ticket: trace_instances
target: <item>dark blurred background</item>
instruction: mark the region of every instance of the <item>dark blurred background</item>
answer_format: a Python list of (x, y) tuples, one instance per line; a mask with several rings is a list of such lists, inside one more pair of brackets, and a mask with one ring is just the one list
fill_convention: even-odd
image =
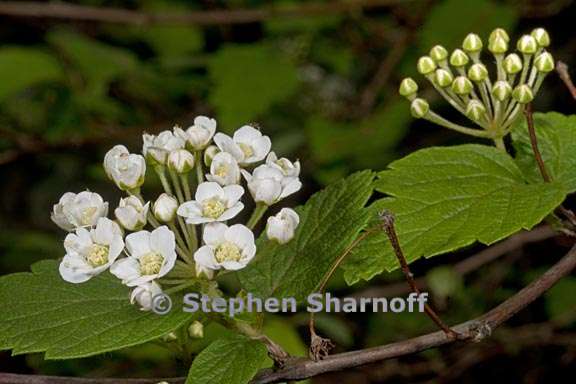
[[(513, 40), (541, 25), (551, 33), (553, 57), (576, 66), (575, 2), (570, 0), (532, 1), (504, 0), (358, 1), (354, 7), (331, 1), (186, 0), (140, 0), (128, 1), (80, 0), (67, 4), (185, 15), (221, 9), (216, 18), (199, 17), (202, 24), (168, 20), (163, 24), (81, 20), (94, 12), (90, 8), (65, 19), (6, 15), (6, 2), (0, 1), (0, 275), (29, 269), (30, 264), (44, 258), (61, 258), (63, 234), (48, 220), (51, 207), (64, 192), (89, 189), (102, 194), (115, 207), (120, 196), (107, 181), (100, 163), (106, 150), (120, 142), (137, 152), (141, 147), (141, 132), (155, 133), (178, 124), (187, 127), (198, 113), (216, 117), (221, 130), (229, 132), (252, 121), (271, 137), (277, 154), (301, 160), (305, 187), (294, 199), (298, 204), (325, 185), (359, 169), (381, 170), (391, 161), (422, 147), (463, 143), (470, 139), (410, 117), (408, 103), (397, 96), (397, 85), (404, 75), (414, 76), (416, 59), (438, 43), (454, 50), (469, 31), (485, 37), (495, 27), (507, 28)], [(456, 345), (313, 380), (317, 383), (477, 383), (493, 382), (524, 383), (572, 382), (576, 374), (576, 276), (567, 278), (491, 338), (477, 345)], [(414, 264), (416, 274), (427, 277), (438, 308), (451, 324), (478, 315), (512, 294), (560, 257), (569, 242), (556, 238), (515, 251), (463, 278), (449, 266), (482, 249), (478, 247)], [(151, 344), (93, 358), (49, 363), (39, 355), (13, 357), (0, 351), (0, 371), (10, 372), (119, 377), (165, 377), (185, 374), (186, 368), (161, 347)], [(413, 314), (320, 316), (318, 329), (336, 342), (338, 351), (362, 348), (411, 337), (434, 329), (427, 317)], [(271, 318), (266, 325), (267, 332), (291, 352), (305, 355), (305, 315)], [(572, 113), (576, 104), (555, 73), (550, 73), (535, 103), (535, 110)], [(330, 288), (340, 296), (385, 287), (402, 279), (398, 274), (389, 274), (348, 289), (338, 275)], [(255, 12), (239, 23), (230, 19), (239, 9), (266, 10), (274, 6), (291, 12)], [(425, 92), (437, 111), (456, 120), (460, 119), (433, 93)], [(207, 330), (206, 342), (222, 332), (216, 327)], [(153, 182), (145, 192), (151, 198), (160, 191)], [(416, 78), (426, 88), (424, 78)]]

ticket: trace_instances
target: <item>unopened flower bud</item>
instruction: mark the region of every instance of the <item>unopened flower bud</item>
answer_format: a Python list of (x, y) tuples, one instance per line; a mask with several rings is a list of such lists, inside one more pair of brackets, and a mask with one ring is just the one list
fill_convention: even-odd
[(483, 81), (488, 77), (488, 73), (487, 69), (484, 64), (478, 63), (471, 66), (468, 71), (468, 76), (472, 81), (479, 82)]
[(442, 69), (438, 69), (435, 73), (434, 80), (437, 85), (443, 88), (447, 87), (451, 85), (453, 81), (453, 76), (449, 71)]
[(416, 94), (418, 90), (418, 84), (411, 78), (406, 78), (402, 80), (402, 81), (399, 88), (399, 94), (404, 97), (408, 97), (407, 98)]
[(518, 40), (517, 47), (518, 51), (519, 51), (524, 54), (533, 54), (537, 51), (538, 47), (538, 43), (536, 42), (535, 38), (530, 35), (524, 35)]
[(496, 55), (505, 53), (508, 49), (508, 42), (502, 38), (501, 37), (497, 37), (492, 40), (490, 40), (488, 47), (489, 51)]
[(190, 337), (195, 338), (203, 338), (204, 336), (204, 327), (202, 323), (198, 321), (193, 321), (190, 325), (188, 329), (188, 333)]
[(161, 222), (166, 223), (172, 221), (176, 216), (176, 212), (178, 208), (178, 201), (173, 197), (163, 192), (157, 199), (154, 203), (153, 208), (153, 213), (156, 218)]
[(462, 67), (468, 64), (469, 60), (469, 58), (467, 54), (463, 51), (459, 49), (455, 49), (457, 50), (454, 50), (450, 57), (450, 64), (455, 67)]
[(143, 204), (136, 196), (129, 196), (121, 199), (119, 205), (114, 211), (116, 218), (123, 228), (130, 231), (137, 231), (142, 229), (147, 223), (147, 218), (149, 206), (149, 203)]
[(550, 37), (547, 31), (543, 28), (536, 28), (531, 32), (531, 36), (536, 40), (537, 44), (541, 47), (548, 47), (550, 44)]
[(421, 98), (417, 98), (412, 101), (411, 106), (411, 111), (412, 115), (416, 118), (421, 118), (425, 116), (429, 111), (429, 105), (427, 101)]
[(452, 89), (456, 94), (461, 95), (467, 95), (471, 92), (473, 88), (473, 84), (471, 82), (467, 77), (463, 76), (459, 76), (454, 79), (454, 80), (452, 84)]
[(431, 58), (438, 63), (443, 61), (447, 59), (448, 55), (448, 51), (444, 47), (440, 45), (436, 45), (431, 49), (429, 53)]
[(523, 63), (521, 58), (517, 55), (517, 54), (514, 53), (507, 55), (505, 59), (504, 58), (503, 67), (507, 74), (515, 74), (521, 71), (523, 67)]
[(476, 121), (480, 120), (485, 114), (486, 113), (486, 109), (482, 103), (476, 100), (471, 100), (468, 104), (466, 108), (466, 115), (473, 120)]
[(482, 41), (478, 35), (473, 33), (469, 33), (466, 37), (463, 42), (462, 47), (465, 51), (471, 53), (475, 53), (481, 51), (483, 45)]
[(418, 72), (424, 75), (427, 75), (433, 72), (436, 68), (436, 64), (432, 58), (428, 56), (423, 56), (418, 60), (417, 67)]
[(540, 72), (547, 73), (553, 71), (555, 67), (554, 60), (552, 56), (549, 52), (544, 52), (537, 56), (534, 62), (534, 67)]
[(492, 90), (492, 95), (499, 101), (504, 101), (509, 98), (512, 92), (512, 88), (510, 84), (506, 81), (498, 81), (494, 83)]
[(187, 173), (191, 171), (194, 167), (195, 159), (194, 155), (187, 150), (183, 149), (171, 151), (168, 157), (167, 162), (168, 168), (178, 173)]
[(500, 28), (495, 28), (491, 33), (489, 37), (489, 40), (490, 42), (496, 39), (496, 38), (500, 38), (504, 40), (507, 44), (508, 43), (510, 39), (508, 34), (504, 29)]
[(213, 145), (211, 145), (204, 151), (203, 160), (205, 165), (209, 167), (211, 166), (212, 160), (220, 151), (220, 150), (217, 146)]
[(532, 101), (534, 97), (532, 91), (529, 86), (524, 84), (525, 85), (520, 85), (515, 88), (512, 93), (512, 97), (519, 103), (522, 104), (526, 104)]

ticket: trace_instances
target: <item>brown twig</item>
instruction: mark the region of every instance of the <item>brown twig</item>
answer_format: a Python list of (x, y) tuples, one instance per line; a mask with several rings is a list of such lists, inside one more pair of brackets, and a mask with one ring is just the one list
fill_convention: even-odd
[(574, 99), (576, 100), (576, 87), (573, 82), (571, 78), (569, 73), (567, 64), (561, 61), (558, 61), (556, 67), (556, 71), (558, 74), (560, 78), (564, 83), (568, 89)]
[[(421, 292), (415, 281), (414, 276), (409, 267), (399, 242), (394, 223), (395, 219), (394, 216), (391, 212), (385, 211), (380, 214), (380, 218), (382, 222), (382, 226), (388, 237), (392, 247), (399, 262), (403, 273), (411, 289), (411, 291), (419, 295)], [(434, 311), (432, 307), (426, 303), (424, 307), (426, 313), (437, 326), (451, 338), (457, 339), (458, 334), (444, 323), (438, 314)]]
[(16, 17), (45, 18), (127, 24), (137, 25), (168, 24), (205, 25), (250, 23), (275, 18), (291, 18), (309, 16), (317, 16), (353, 12), (371, 8), (391, 6), (400, 3), (405, 3), (412, 0), (355, 0), (347, 1), (308, 3), (302, 3), (296, 6), (271, 7), (251, 9), (212, 10), (171, 13), (154, 13), (125, 9), (97, 7), (55, 2), (46, 3), (19, 1), (6, 1), (0, 2), (0, 15), (4, 15)]

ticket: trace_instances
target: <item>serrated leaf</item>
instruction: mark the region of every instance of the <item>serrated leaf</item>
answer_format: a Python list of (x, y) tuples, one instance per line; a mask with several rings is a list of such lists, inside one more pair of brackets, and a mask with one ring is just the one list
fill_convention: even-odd
[(364, 228), (369, 217), (367, 211), (363, 209), (372, 192), (373, 172), (364, 170), (328, 187), (308, 200), (306, 205), (297, 209), (301, 221), (294, 238), (287, 245), (281, 245), (263, 238), (259, 238), (257, 259), (239, 273), (239, 278), (248, 292), (261, 297), (294, 297), (298, 300), (302, 300), (315, 290), (334, 262), (354, 240), (360, 231)]
[[(542, 155), (547, 171), (554, 180), (564, 185), (569, 192), (576, 192), (576, 115), (568, 116), (555, 112), (534, 114), (534, 123), (539, 149)], [(537, 182), (543, 179), (539, 171), (532, 150), (526, 122), (523, 118), (512, 132), (513, 145), (516, 151), (516, 161), (518, 165), (531, 181)]]
[(51, 260), (45, 260), (34, 265), (31, 272), (7, 275), (0, 278), (0, 305), (2, 312), (0, 319), (0, 350), (12, 349), (14, 354), (45, 352), (48, 359), (69, 359), (89, 356), (144, 343), (162, 336), (176, 329), (190, 319), (190, 315), (176, 309), (164, 317), (148, 312), (143, 312), (129, 303), (129, 289), (121, 284), (120, 280), (107, 273), (98, 276), (85, 283), (77, 285), (68, 283), (62, 280), (58, 272), (58, 262)]
[(243, 336), (236, 335), (215, 341), (197, 356), (194, 361), (187, 377), (186, 384), (244, 384), (249, 382), (256, 374), (266, 359), (267, 355), (267, 351), (264, 345), (257, 341), (251, 340)]
[(208, 70), (215, 85), (210, 95), (210, 101), (216, 109), (224, 130), (231, 131), (249, 122), (268, 110), (268, 108), (292, 95), (296, 90), (298, 83), (297, 68), (289, 61), (280, 55), (273, 47), (263, 44), (251, 45), (228, 45), (218, 51), (210, 61)]
[[(479, 145), (464, 145), (444, 148), (432, 148), (421, 150), (391, 164), (389, 169), (380, 173), (376, 186), (377, 190), (390, 196), (377, 201), (371, 208), (373, 217), (384, 208), (396, 215), (396, 225), (401, 245), (409, 263), (423, 256), (429, 257), (452, 251), (477, 242), (489, 245), (522, 229), (530, 229), (560, 205), (566, 194), (565, 188), (559, 183), (528, 184), (511, 156), (496, 148)], [(352, 284), (362, 279), (369, 279), (385, 270), (394, 270), (398, 264), (384, 233), (380, 230), (356, 247), (343, 266), (347, 283)]]

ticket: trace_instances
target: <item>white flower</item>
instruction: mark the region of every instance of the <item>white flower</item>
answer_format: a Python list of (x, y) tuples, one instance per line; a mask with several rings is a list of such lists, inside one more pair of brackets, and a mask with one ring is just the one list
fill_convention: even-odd
[(216, 270), (223, 268), (227, 270), (238, 270), (243, 268), (252, 260), (256, 253), (256, 247), (252, 231), (245, 226), (240, 224), (236, 224), (229, 227), (222, 223), (211, 223), (205, 226), (203, 234), (203, 238), (205, 245), (198, 249), (194, 255), (195, 262), (205, 268)]
[(239, 184), (240, 178), (240, 168), (235, 158), (230, 154), (226, 152), (220, 152), (213, 157), (210, 167), (210, 174), (206, 174), (206, 179), (210, 181), (215, 182), (223, 186), (235, 184)]
[(142, 154), (149, 160), (163, 165), (166, 164), (167, 158), (169, 153), (175, 150), (184, 148), (185, 144), (184, 140), (168, 130), (164, 130), (156, 136), (148, 134), (143, 134), (143, 143)]
[(64, 245), (67, 252), (60, 264), (59, 269), (60, 274), (65, 281), (72, 283), (80, 283), (84, 282), (106, 270), (117, 258), (124, 249), (124, 244), (120, 227), (112, 221), (103, 217), (98, 219), (97, 226), (89, 231), (84, 228), (78, 228), (75, 234), (70, 234), (65, 238)]
[(246, 125), (237, 130), (234, 134), (232, 138), (222, 133), (217, 133), (214, 137), (214, 141), (221, 151), (229, 153), (234, 156), (240, 165), (246, 165), (260, 161), (264, 159), (270, 150), (271, 146), (271, 141), (269, 137), (264, 135), (258, 130), (253, 127)]
[(200, 277), (198, 278), (204, 277), (209, 280), (213, 279), (214, 275), (214, 271), (211, 269), (207, 268), (197, 263), (195, 265), (196, 277)]
[(186, 218), (186, 222), (190, 224), (199, 224), (220, 221), (226, 221), (236, 216), (244, 207), (243, 203), (239, 201), (244, 193), (244, 189), (239, 185), (231, 185), (223, 187), (214, 182), (204, 182), (198, 186), (195, 195), (195, 200), (183, 203), (178, 209), (177, 214)]
[(187, 173), (191, 171), (194, 167), (195, 159), (194, 155), (187, 150), (183, 149), (178, 149), (169, 153), (167, 160), (167, 164), (170, 169), (179, 173)]
[(269, 217), (267, 221), (266, 232), (267, 236), (270, 240), (274, 240), (281, 244), (287, 244), (293, 237), (300, 220), (298, 214), (293, 210), (289, 208), (283, 208), (277, 215)]
[(140, 306), (142, 311), (149, 311), (152, 309), (153, 301), (154, 297), (160, 294), (163, 292), (161, 288), (157, 283), (152, 281), (136, 287), (131, 293), (130, 298), (130, 303), (133, 304), (138, 303)]
[(201, 150), (207, 147), (215, 133), (217, 125), (216, 120), (205, 116), (197, 116), (194, 120), (194, 124), (185, 131), (180, 128), (174, 128), (175, 134), (185, 141), (186, 143), (191, 149), (196, 151)]
[(128, 190), (138, 188), (143, 184), (146, 171), (146, 164), (143, 156), (136, 154), (130, 154), (126, 147), (122, 145), (117, 145), (110, 150), (105, 156), (104, 161), (104, 168), (109, 178), (122, 190)]
[(175, 237), (174, 233), (165, 226), (161, 226), (151, 232), (145, 230), (129, 234), (126, 238), (126, 246), (129, 257), (116, 261), (110, 268), (111, 273), (121, 279), (123, 283), (130, 287), (139, 286), (166, 275), (174, 266), (177, 258), (176, 251)]
[(58, 204), (54, 204), (51, 216), (52, 221), (64, 230), (71, 231), (80, 227), (90, 227), (95, 226), (99, 218), (104, 217), (108, 214), (108, 203), (103, 201), (102, 197), (96, 193), (85, 191), (78, 194), (70, 192), (65, 193), (60, 199)]
[(153, 206), (153, 212), (155, 217), (160, 221), (166, 223), (171, 221), (175, 218), (178, 207), (178, 201), (174, 197), (167, 194), (168, 193), (162, 193), (155, 202)]
[(114, 212), (119, 223), (126, 229), (130, 231), (134, 231), (142, 229), (147, 223), (147, 217), (149, 209), (149, 202), (144, 205), (142, 203), (136, 196), (130, 196), (129, 197), (120, 199), (119, 205)]
[(269, 206), (290, 195), (300, 190), (302, 184), (297, 177), (287, 177), (279, 167), (264, 164), (257, 167), (252, 174), (244, 170), (241, 170), (242, 174), (248, 183), (248, 187), (255, 202), (260, 203), (264, 203)]
[(274, 152), (270, 152), (266, 159), (266, 164), (278, 169), (282, 172), (285, 177), (299, 177), (300, 171), (300, 161), (292, 162), (286, 158), (278, 158)]

